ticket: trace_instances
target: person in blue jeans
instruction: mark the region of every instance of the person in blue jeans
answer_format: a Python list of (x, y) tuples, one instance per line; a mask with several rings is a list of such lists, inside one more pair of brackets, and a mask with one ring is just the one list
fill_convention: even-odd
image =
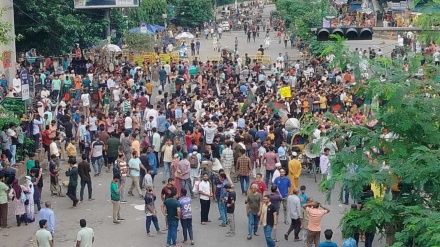
[(258, 191), (258, 185), (254, 183), (251, 187), (251, 193), (248, 194), (246, 198), (245, 205), (246, 203), (246, 211), (248, 218), (248, 234), (247, 238), (248, 240), (252, 239), (252, 233), (256, 236), (260, 236), (257, 234), (258, 228), (258, 223), (260, 220), (260, 211), (263, 197), (262, 196)]
[(223, 170), (224, 169), (220, 169), (218, 178), (216, 182), (216, 190), (215, 192), (220, 216), (219, 218), (222, 222), (221, 227), (226, 227), (227, 221), (226, 205), (226, 201), (224, 200), (227, 196), (227, 193), (224, 185), (229, 184), (226, 175)]
[(163, 214), (166, 218), (168, 223), (168, 230), (166, 244), (168, 246), (175, 246), (177, 243), (177, 231), (179, 219), (181, 218), (181, 214), (180, 205), (179, 201), (175, 198), (177, 198), (177, 192), (175, 191), (171, 191), (169, 198), (166, 199), (161, 206), (161, 210)]
[(271, 204), (269, 195), (265, 195), (263, 198), (263, 203), (261, 209), (261, 216), (259, 222), (259, 227), (263, 226), (265, 238), (267, 246), (268, 247), (275, 247), (275, 242), (272, 238), (272, 232), (273, 228), (277, 225), (277, 210), (275, 206), (276, 205)]
[(162, 91), (166, 91), (164, 89), (166, 81), (167, 75), (167, 73), (165, 69), (164, 70), (164, 65), (163, 67), (162, 65), (161, 70), (159, 70), (159, 78), (161, 83)]
[(163, 233), (160, 229), (158, 222), (157, 216), (157, 212), (155, 208), (154, 202), (156, 198), (152, 187), (147, 187), (147, 191), (144, 197), (145, 203), (146, 223), (146, 228), (147, 234), (150, 238), (155, 236), (150, 232), (150, 227), (152, 222), (158, 234), (162, 234)]

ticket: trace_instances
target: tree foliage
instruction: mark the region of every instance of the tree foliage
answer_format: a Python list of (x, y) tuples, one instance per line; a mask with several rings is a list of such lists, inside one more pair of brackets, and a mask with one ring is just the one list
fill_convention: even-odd
[(144, 21), (150, 23), (162, 25), (164, 20), (163, 19), (162, 14), (166, 14), (168, 10), (167, 9), (167, 0), (141, 0), (139, 8), (129, 8), (127, 14), (129, 23), (129, 27), (133, 28), (139, 26), (140, 23)]
[[(79, 43), (82, 48), (86, 48), (91, 46), (96, 42), (104, 39), (104, 33), (108, 23), (104, 18), (104, 10), (97, 9), (89, 10), (75, 10), (73, 7), (73, 0), (68, 0), (61, 3), (57, 0), (14, 0), (15, 26), (16, 34), (23, 36), (17, 43), (17, 51), (25, 51), (36, 47), (38, 54), (49, 55), (62, 55), (71, 52), (72, 47), (75, 47), (75, 43)], [(116, 29), (123, 29), (123, 20), (120, 18), (112, 21), (112, 26)]]
[[(438, 8), (440, 4), (440, 0), (433, 0), (423, 6), (421, 10), (423, 14), (418, 17), (417, 21), (417, 25), (419, 25), (424, 31), (420, 32), (417, 38), (421, 41), (425, 41), (428, 45), (432, 40), (438, 44), (440, 41), (440, 31), (436, 32), (432, 32), (431, 29), (440, 29), (440, 16)], [(415, 2), (421, 2), (420, 1)]]
[[(349, 145), (331, 160), (331, 178), (322, 182), (321, 187), (333, 191), (340, 182), (348, 187), (355, 198), (359, 200), (363, 186), (373, 183), (379, 185), (384, 195), (386, 189), (398, 186), (400, 191), (393, 200), (387, 193), (384, 197), (377, 197), (367, 202), (363, 211), (349, 211), (340, 222), (345, 237), (349, 237), (360, 231), (378, 232), (387, 236), (389, 244), (394, 247), (403, 246), (440, 246), (440, 166), (440, 114), (438, 110), (440, 103), (438, 95), (440, 87), (434, 80), (435, 73), (429, 74), (425, 71), (438, 71), (430, 60), (424, 66), (425, 75), (422, 81), (411, 76), (420, 68), (421, 57), (408, 56), (407, 60), (397, 59), (389, 62), (378, 59), (368, 60), (370, 78), (362, 81), (356, 72), (357, 83), (356, 92), (374, 100), (373, 104), (378, 103), (381, 107), (374, 107), (374, 115), (371, 120), (379, 121), (375, 126), (353, 125), (344, 124), (329, 116), (336, 125), (328, 133), (329, 137), (339, 134), (347, 136)], [(362, 59), (343, 44), (344, 40), (340, 39), (325, 51), (335, 53), (335, 59), (330, 66), (343, 68), (348, 66), (356, 71), (362, 71), (361, 63)], [(386, 71), (387, 82), (380, 81), (379, 77)], [(392, 133), (387, 139), (383, 135), (384, 128)], [(408, 71), (402, 71), (403, 63), (408, 63)], [(355, 173), (349, 172), (353, 168), (357, 169)], [(366, 152), (372, 155), (367, 157)]]
[(185, 26), (197, 26), (202, 24), (205, 22), (213, 19), (213, 6), (211, 0), (183, 0), (179, 2), (177, 9), (177, 17), (180, 25)]
[(146, 51), (150, 51), (154, 47), (155, 41), (154, 36), (145, 34), (131, 33), (127, 32), (124, 36), (125, 41), (127, 45), (131, 52), (138, 53), (140, 53)]
[(317, 28), (322, 26), (322, 20), (328, 7), (328, 2), (323, 0), (311, 1), (306, 4), (301, 0), (277, 0), (276, 3), (277, 10), (285, 23), (286, 27), (295, 34), (298, 35), (309, 44), (313, 55), (319, 55), (330, 42), (321, 42), (317, 41), (314, 33), (310, 31), (313, 28)]
[(2, 20), (4, 19), (3, 16), (4, 16), (6, 12), (11, 10), (12, 9), (6, 7), (0, 9), (0, 44), (7, 44), (12, 40), (12, 36), (11, 38), (10, 33), (12, 29), (12, 25), (10, 22), (4, 21)]

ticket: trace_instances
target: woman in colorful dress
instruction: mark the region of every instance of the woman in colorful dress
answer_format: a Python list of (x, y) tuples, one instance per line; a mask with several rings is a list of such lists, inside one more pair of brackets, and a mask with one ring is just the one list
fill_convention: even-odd
[[(26, 212), (25, 207), (25, 201), (23, 197), (22, 199), (22, 192), (27, 193), (28, 189), (24, 186), (18, 184), (18, 180), (19, 179), (15, 178), (11, 186), (12, 188), (9, 193), (9, 196), (12, 201), (13, 207), (13, 212), (16, 217), (17, 224), (18, 228), (21, 224), (21, 217), (25, 216)], [(24, 217), (25, 224), (27, 225), (27, 217)]]

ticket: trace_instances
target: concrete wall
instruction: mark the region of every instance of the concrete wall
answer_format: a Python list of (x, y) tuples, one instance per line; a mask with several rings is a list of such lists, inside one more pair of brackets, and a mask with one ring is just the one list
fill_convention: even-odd
[[(0, 43), (0, 57), (4, 50), (5, 51), (12, 51), (12, 56), (13, 60), (12, 63), (12, 67), (5, 69), (3, 68), (3, 64), (0, 60), (0, 74), (5, 74), (7, 79), (8, 79), (8, 86), (12, 86), (12, 81), (16, 73), (16, 58), (17, 56), (16, 51), (15, 42), (16, 41), (12, 40), (6, 45), (1, 45)], [(7, 22), (12, 23), (12, 30), (10, 34), (11, 37), (15, 37), (14, 18), (13, 4), (13, 0), (0, 0), (0, 8), (9, 7), (10, 9), (3, 15), (2, 20), (3, 22)]]

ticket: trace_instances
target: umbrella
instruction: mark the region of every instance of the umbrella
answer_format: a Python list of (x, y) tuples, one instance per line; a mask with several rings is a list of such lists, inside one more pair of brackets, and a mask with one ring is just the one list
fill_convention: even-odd
[(108, 51), (109, 52), (116, 52), (114, 53), (122, 52), (119, 46), (112, 44), (108, 44), (104, 46), (103, 49), (104, 50)]
[(176, 36), (176, 39), (184, 39), (188, 38), (189, 39), (193, 39), (194, 37), (194, 35), (188, 32), (183, 32), (179, 34)]

